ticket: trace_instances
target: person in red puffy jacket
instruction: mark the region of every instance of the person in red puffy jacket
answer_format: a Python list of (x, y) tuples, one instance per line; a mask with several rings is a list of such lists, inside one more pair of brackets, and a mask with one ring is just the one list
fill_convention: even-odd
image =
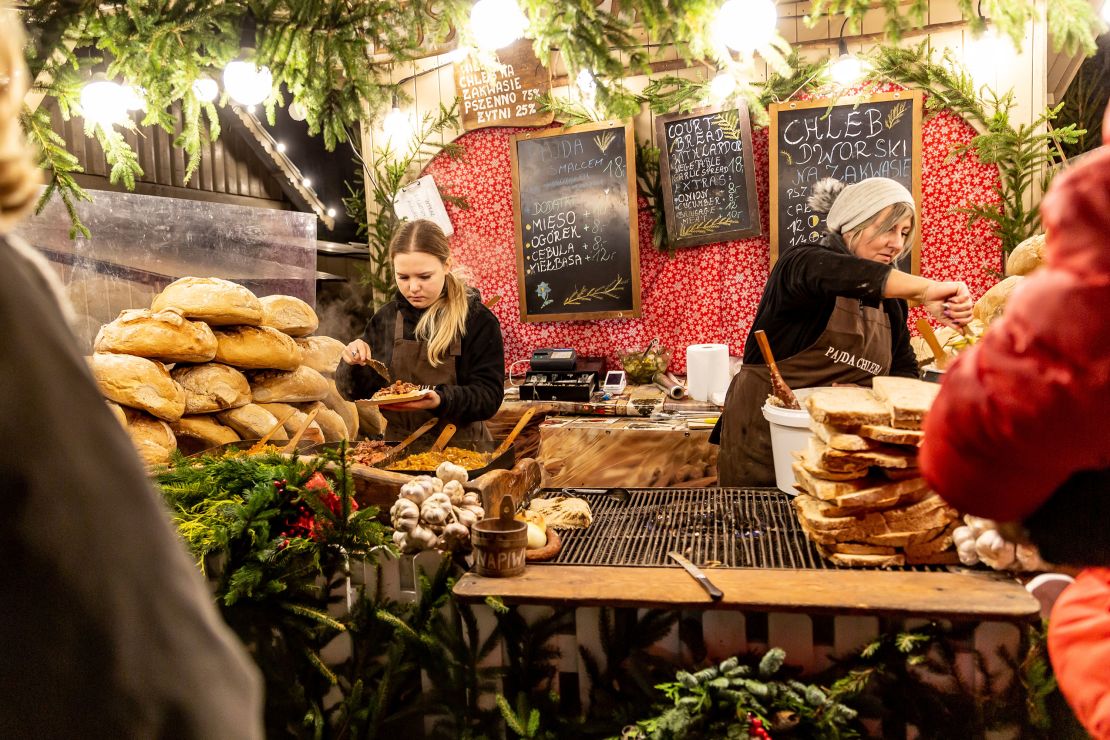
[(1003, 318), (993, 324), (981, 342), (955, 361), (925, 422), (920, 460), (925, 477), (943, 498), (963, 512), (1014, 524), (1002, 530), (1036, 543), (1045, 561), (1085, 568), (1054, 604), (1049, 620), (1048, 647), (1060, 688), (1082, 723), (1095, 738), (1110, 738), (1110, 433), (1106, 426), (1110, 416), (1110, 107), (1103, 123), (1103, 145), (1056, 178), (1040, 207), (1046, 235), (1045, 265), (1024, 281), (1012, 295)]

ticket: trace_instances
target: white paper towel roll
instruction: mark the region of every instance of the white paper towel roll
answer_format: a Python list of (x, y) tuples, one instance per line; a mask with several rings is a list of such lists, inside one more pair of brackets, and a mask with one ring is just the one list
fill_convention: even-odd
[(729, 380), (729, 357), (727, 345), (719, 344), (689, 345), (686, 351), (687, 369), (687, 382), (689, 394), (692, 399), (700, 401), (709, 401), (714, 393), (724, 394), (728, 390)]

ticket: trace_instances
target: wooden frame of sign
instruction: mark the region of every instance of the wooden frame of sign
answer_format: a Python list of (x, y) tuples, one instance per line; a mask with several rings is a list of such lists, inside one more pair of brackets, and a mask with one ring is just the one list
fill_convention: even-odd
[[(887, 176), (897, 179), (904, 174), (906, 163), (910, 166), (910, 190), (915, 200), (917, 216), (911, 256), (901, 258), (897, 264), (903, 269), (908, 265), (913, 274), (920, 274), (921, 228), (921, 158), (923, 95), (921, 90), (903, 90), (850, 99), (842, 103), (828, 99), (771, 104), (770, 109), (769, 143), (770, 199), (770, 262), (773, 266), (778, 257), (782, 226), (779, 219), (780, 197), (780, 158), (785, 159), (788, 167), (795, 167), (790, 153), (780, 147), (780, 115), (798, 110), (821, 109), (850, 109), (854, 112), (862, 109), (866, 112), (844, 127), (843, 136), (853, 124), (861, 131), (865, 125), (880, 125), (889, 130), (899, 125), (906, 112), (911, 112), (909, 147), (911, 151), (896, 159), (887, 158), (887, 170), (883, 169), (883, 161), (879, 161), (879, 168), (866, 168), (850, 163), (844, 167), (845, 172), (828, 173), (836, 149), (828, 151), (811, 149), (806, 154), (816, 154), (819, 161), (827, 156), (830, 160), (829, 166), (811, 167), (799, 189), (790, 191), (797, 202), (793, 207), (808, 211), (804, 199), (808, 186), (825, 176), (837, 176), (850, 182), (874, 176)], [(811, 241), (823, 219), (811, 213), (802, 224), (812, 231), (797, 238)], [(874, 103), (892, 103), (884, 118), (867, 117), (867, 106)], [(830, 112), (814, 118), (819, 135), (821, 126), (831, 127)], [(888, 154), (901, 142), (886, 140), (884, 145)], [(834, 148), (845, 141), (830, 134)], [(898, 103), (909, 103), (909, 111), (902, 107), (900, 114)], [(845, 178), (850, 171), (855, 176)], [(810, 147), (824, 145), (818, 142)]]
[[(634, 128), (631, 120), (607, 121), (521, 133), (510, 137), (511, 178), (515, 241), (521, 321), (527, 323), (536, 322), (639, 318), (641, 314), (640, 277)], [(610, 158), (602, 170), (621, 183), (627, 200), (627, 245), (622, 243), (610, 259), (607, 243), (600, 241), (606, 230), (599, 225), (600, 214), (594, 213), (594, 237), (596, 246), (583, 244), (582, 248), (600, 263), (622, 255), (623, 247), (627, 246), (628, 268), (627, 285), (630, 289), (630, 299), (627, 304), (595, 311), (585, 310), (561, 313), (544, 313), (528, 310), (528, 263), (534, 259), (534, 254), (525, 259), (524, 230), (532, 231), (532, 224), (524, 223), (522, 208), (523, 194), (520, 179), (519, 145), (526, 142), (573, 135), (599, 131), (599, 136), (591, 138), (601, 153)], [(610, 155), (606, 150), (614, 138), (604, 135), (617, 130), (623, 132), (624, 146)], [(600, 191), (595, 199), (586, 194), (585, 213), (591, 208), (600, 209), (608, 191), (607, 187), (603, 195)], [(583, 198), (581, 185), (567, 189), (572, 193), (548, 202), (564, 201), (557, 205), (565, 209), (567, 199)], [(576, 285), (572, 295), (564, 298), (564, 305), (585, 287)], [(618, 268), (615, 281), (624, 282), (622, 271)], [(565, 210), (558, 215), (569, 217), (573, 212)], [(572, 305), (583, 305), (588, 299), (575, 301)], [(587, 268), (592, 275), (604, 271)], [(536, 244), (530, 240), (529, 249), (536, 249)], [(571, 250), (576, 252), (578, 245), (570, 244)], [(603, 289), (611, 283), (597, 286)], [(545, 240), (544, 247), (553, 243)], [(624, 285), (620, 285), (622, 296)], [(598, 248), (605, 254), (599, 255)]]
[[(673, 113), (659, 116), (655, 120), (656, 142), (660, 149), (660, 171), (666, 226), (671, 243), (678, 247), (696, 246), (762, 235), (758, 198), (755, 183), (750, 118), (747, 104), (741, 100), (737, 105), (723, 107), (719, 106), (698, 108), (685, 113)], [(674, 198), (671, 161), (672, 146), (667, 137), (667, 126), (672, 123), (728, 113), (732, 111), (738, 112), (734, 135), (742, 148), (739, 154), (743, 171), (742, 181), (745, 192), (740, 195), (740, 204), (744, 210), (738, 213), (739, 223), (727, 224), (717, 227), (710, 218), (694, 226), (692, 230), (698, 232), (682, 236), (683, 230), (677, 219)], [(728, 221), (728, 213), (715, 219), (719, 222)]]

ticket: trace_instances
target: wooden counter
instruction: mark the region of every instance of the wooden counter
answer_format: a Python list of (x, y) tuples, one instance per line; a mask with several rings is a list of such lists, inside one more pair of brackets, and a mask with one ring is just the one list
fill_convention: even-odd
[(1027, 590), (1009, 576), (979, 571), (919, 572), (848, 570), (705, 569), (705, 573), (726, 594), (720, 602), (713, 602), (695, 580), (681, 568), (529, 565), (524, 575), (512, 578), (487, 578), (468, 573), (456, 583), (454, 594), (470, 601), (496, 595), (506, 602), (568, 606), (595, 606), (803, 613), (1016, 621), (1034, 618), (1039, 614), (1039, 603)]

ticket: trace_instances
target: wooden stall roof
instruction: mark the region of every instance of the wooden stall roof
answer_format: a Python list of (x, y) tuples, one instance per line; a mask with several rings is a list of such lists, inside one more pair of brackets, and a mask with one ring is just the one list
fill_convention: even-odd
[(1015, 580), (1002, 574), (973, 571), (959, 572), (925, 572), (858, 570), (706, 569), (705, 573), (725, 594), (722, 600), (714, 603), (693, 578), (680, 568), (658, 568), (548, 565), (530, 564), (523, 575), (511, 578), (487, 578), (468, 573), (457, 582), (454, 594), (468, 601), (500, 596), (507, 603), (683, 609), (719, 609), (739, 611), (856, 614), (926, 618), (1026, 620), (1039, 615), (1039, 602)]

